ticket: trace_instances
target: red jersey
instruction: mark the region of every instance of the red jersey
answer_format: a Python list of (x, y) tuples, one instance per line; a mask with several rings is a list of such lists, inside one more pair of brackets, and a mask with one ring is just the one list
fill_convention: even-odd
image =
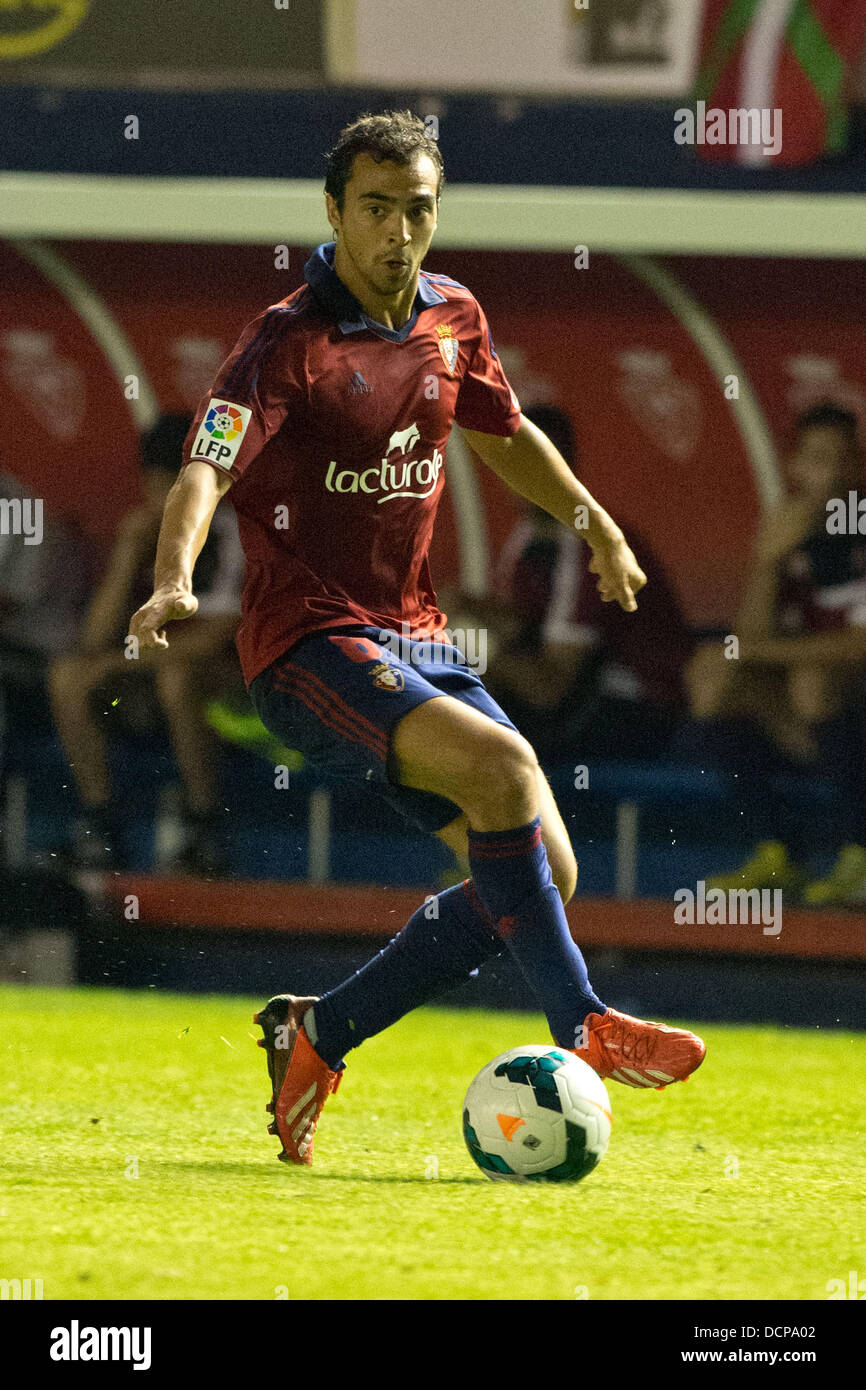
[(305, 285), (249, 323), (200, 404), (184, 445), (183, 464), (200, 459), (230, 473), (234, 481), (228, 495), (235, 508), (246, 561), (238, 649), (246, 685), (305, 634), (326, 627), (363, 624), (432, 637), (445, 628), (428, 567), (429, 544), (444, 482), (444, 453), (453, 421), (468, 429), (509, 437), (520, 427), (520, 406), (498, 360), (485, 316), (470, 290), (447, 277), (421, 272), (411, 317), (399, 331), (371, 321), (333, 269), (334, 243), (320, 245), (305, 265)]

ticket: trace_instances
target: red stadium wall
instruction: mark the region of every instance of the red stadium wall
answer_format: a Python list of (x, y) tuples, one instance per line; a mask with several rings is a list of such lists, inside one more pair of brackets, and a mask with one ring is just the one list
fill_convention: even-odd
[[(298, 935), (388, 937), (393, 931), (387, 921), (404, 923), (417, 908), (420, 892), (366, 885), (312, 885), (303, 883), (206, 881), (198, 878), (102, 875), (99, 891), (120, 918), (131, 894), (143, 905), (140, 926), (203, 930), (211, 932), (270, 930)], [(829, 960), (866, 960), (866, 938), (854, 929), (851, 914), (786, 910), (784, 931), (769, 937), (756, 929), (704, 924), (688, 927), (675, 924), (670, 903), (635, 900), (624, 901), (582, 896), (567, 906), (566, 915), (575, 940), (585, 947), (733, 955), (747, 954), (763, 958), (794, 957)]]
[[(431, 253), (426, 268), (451, 275), (477, 293), (491, 323), (496, 345), (524, 408), (544, 399), (567, 410), (576, 428), (581, 478), (623, 522), (639, 525), (668, 566), (692, 621), (726, 623), (732, 615), (760, 504), (749, 454), (721, 380), (701, 351), (700, 328), (677, 317), (629, 267), (612, 257), (593, 256), (590, 269), (575, 270), (569, 255), (478, 252)], [(10, 244), (0, 243), (0, 315), (5, 325), (0, 363), (9, 410), (1, 464), (103, 544), (138, 495), (136, 427), (132, 403), (124, 398), (116, 333), (112, 365), (108, 358), (105, 322), (122, 332), (162, 410), (193, 409), (245, 322), (301, 284), (306, 251), (292, 249), (290, 271), (274, 271), (268, 250), (256, 247), (70, 242), (52, 248), (78, 279), (59, 290)], [(866, 293), (858, 263), (681, 258), (664, 263), (730, 345), (777, 439), (784, 437), (795, 411), (828, 394), (861, 408), (866, 400)], [(519, 503), (487, 470), (479, 470), (492, 554), (503, 540), (519, 511)], [(458, 576), (457, 521), (445, 502), (433, 551), (434, 576), (442, 582)], [(93, 330), (83, 321), (80, 284), (96, 295), (106, 311), (103, 326)]]

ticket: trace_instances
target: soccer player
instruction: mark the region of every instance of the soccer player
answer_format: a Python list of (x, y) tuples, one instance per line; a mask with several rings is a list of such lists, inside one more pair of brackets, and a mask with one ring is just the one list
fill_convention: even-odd
[(165, 625), (194, 613), (193, 566), (218, 500), (230, 487), (247, 561), (238, 651), (251, 698), (265, 726), (322, 770), (366, 784), (469, 860), (473, 876), (418, 908), (400, 933), (366, 967), (322, 998), (277, 995), (256, 1016), (268, 1056), (274, 1123), (285, 1161), (309, 1164), (321, 1108), (342, 1077), (345, 1053), (419, 1005), (466, 979), (484, 961), (508, 950), (546, 1014), (553, 1038), (607, 1077), (650, 1089), (683, 1079), (704, 1059), (704, 1044), (691, 1033), (635, 1019), (606, 1007), (591, 988), (582, 954), (571, 937), (563, 907), (575, 890), (577, 871), (570, 840), (534, 753), (445, 634), (426, 558), (443, 481), (443, 452), (455, 421), (473, 450), (513, 489), (570, 527), (577, 506), (587, 507), (591, 568), (603, 598), (633, 612), (645, 578), (619, 528), (579, 482), (547, 437), (524, 418), (499, 362), (484, 313), (469, 290), (450, 278), (420, 271), (437, 224), (444, 165), (437, 145), (410, 111), (363, 116), (343, 130), (328, 158), (324, 201), (337, 244), (320, 244), (305, 265), (305, 285), (249, 323), (201, 404), (183, 449), (183, 467), (166, 505), (157, 550), (154, 593), (130, 623), (143, 646), (167, 646)]

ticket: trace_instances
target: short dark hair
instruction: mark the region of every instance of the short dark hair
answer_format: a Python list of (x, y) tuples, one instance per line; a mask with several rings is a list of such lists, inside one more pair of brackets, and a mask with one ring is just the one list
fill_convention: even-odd
[(437, 143), (429, 134), (423, 120), (409, 110), (397, 111), (389, 110), (379, 114), (365, 113), (341, 131), (336, 143), (326, 156), (325, 192), (333, 197), (342, 215), (346, 188), (356, 156), (361, 153), (369, 154), (376, 162), (390, 161), (400, 165), (409, 165), (421, 153), (431, 158), (438, 171), (437, 199), (441, 193), (445, 180), (443, 159)]
[(846, 436), (847, 443), (854, 449), (859, 449), (860, 445), (857, 415), (834, 401), (825, 401), (815, 405), (800, 413), (795, 420), (795, 429), (796, 433), (809, 428), (833, 428)]
[(181, 451), (194, 417), (189, 414), (176, 413), (162, 415), (150, 430), (142, 435), (140, 442), (140, 460), (142, 468), (177, 473), (181, 466)]
[(577, 452), (575, 432), (570, 418), (561, 408), (552, 404), (541, 403), (522, 409), (522, 414), (540, 429), (552, 442), (569, 465), (574, 469), (577, 462)]

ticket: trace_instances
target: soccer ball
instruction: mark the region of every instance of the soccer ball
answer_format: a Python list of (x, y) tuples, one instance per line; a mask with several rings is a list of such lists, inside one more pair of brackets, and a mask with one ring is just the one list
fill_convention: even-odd
[(585, 1062), (569, 1052), (551, 1045), (531, 1045), (512, 1049), (496, 1057), (479, 1072), (467, 1090), (463, 1113), (463, 1135), (472, 1158), (489, 1179), (497, 1181), (578, 1181), (590, 1173), (607, 1151), (612, 1123), (609, 1098), (603, 1081)]

